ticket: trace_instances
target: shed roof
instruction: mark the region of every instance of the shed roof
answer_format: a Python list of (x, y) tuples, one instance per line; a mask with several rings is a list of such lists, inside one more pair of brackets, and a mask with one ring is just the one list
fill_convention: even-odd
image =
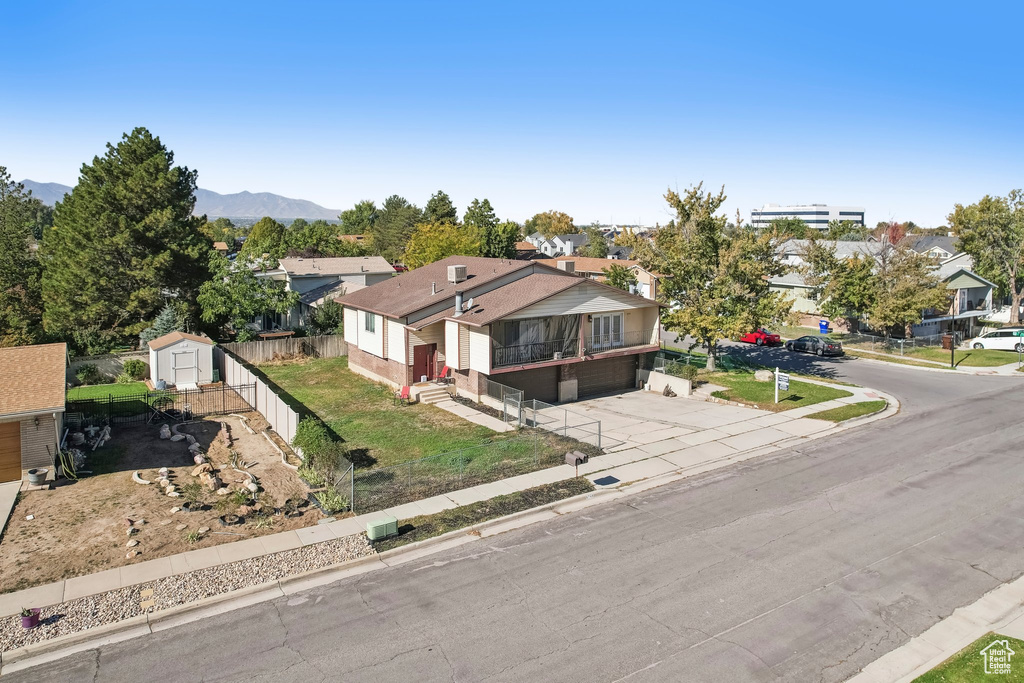
[(149, 349), (158, 350), (182, 340), (190, 340), (210, 345), (214, 345), (213, 341), (206, 337), (178, 331), (175, 331), (152, 340), (148, 343)]
[(0, 348), (0, 376), (4, 387), (0, 394), (0, 415), (12, 415), (37, 412), (63, 411), (65, 399), (67, 351), (65, 343), (56, 343), (18, 347)]
[(395, 273), (394, 268), (387, 260), (379, 256), (359, 257), (301, 258), (285, 258), (279, 259), (279, 267), (292, 276), (325, 276), (367, 273)]

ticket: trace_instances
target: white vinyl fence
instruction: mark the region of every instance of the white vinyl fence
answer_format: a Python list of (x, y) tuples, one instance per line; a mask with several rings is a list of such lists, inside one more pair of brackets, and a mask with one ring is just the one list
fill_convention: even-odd
[(333, 358), (347, 355), (347, 345), (341, 335), (323, 335), (297, 338), (292, 337), (257, 341), (226, 343), (223, 347), (246, 362), (259, 363), (298, 356), (307, 356), (323, 358)]
[(220, 370), (222, 380), (227, 384), (232, 386), (255, 383), (255, 409), (267, 420), (270, 426), (290, 445), (300, 418), (297, 412), (289, 406), (257, 375), (249, 370), (244, 364), (220, 347), (215, 347), (215, 360)]

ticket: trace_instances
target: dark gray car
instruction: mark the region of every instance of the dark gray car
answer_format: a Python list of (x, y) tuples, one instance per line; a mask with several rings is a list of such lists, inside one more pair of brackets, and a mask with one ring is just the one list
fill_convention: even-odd
[(803, 351), (813, 353), (819, 356), (842, 356), (844, 353), (840, 342), (827, 338), (810, 335), (786, 342), (785, 348), (790, 351)]

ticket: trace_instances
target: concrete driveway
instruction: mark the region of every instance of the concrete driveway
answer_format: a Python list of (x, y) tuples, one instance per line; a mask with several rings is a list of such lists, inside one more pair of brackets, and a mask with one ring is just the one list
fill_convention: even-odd
[(774, 451), (835, 429), (834, 423), (805, 416), (851, 403), (878, 399), (880, 395), (870, 390), (851, 387), (841, 387), (854, 395), (814, 405), (778, 412), (706, 402), (699, 397), (667, 397), (655, 392), (638, 391), (581, 401), (565, 407), (587, 418), (601, 421), (602, 446), (608, 454), (594, 459), (580, 471), (599, 484), (615, 485), (620, 481), (630, 481), (678, 470), (703, 467), (713, 462), (756, 451), (758, 455)]

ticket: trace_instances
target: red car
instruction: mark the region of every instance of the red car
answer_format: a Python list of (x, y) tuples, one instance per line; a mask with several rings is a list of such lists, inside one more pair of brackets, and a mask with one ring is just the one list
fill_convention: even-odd
[(780, 335), (769, 332), (763, 329), (759, 329), (753, 332), (748, 333), (740, 337), (739, 341), (755, 344), (759, 346), (765, 345), (770, 346), (777, 345), (781, 343)]

